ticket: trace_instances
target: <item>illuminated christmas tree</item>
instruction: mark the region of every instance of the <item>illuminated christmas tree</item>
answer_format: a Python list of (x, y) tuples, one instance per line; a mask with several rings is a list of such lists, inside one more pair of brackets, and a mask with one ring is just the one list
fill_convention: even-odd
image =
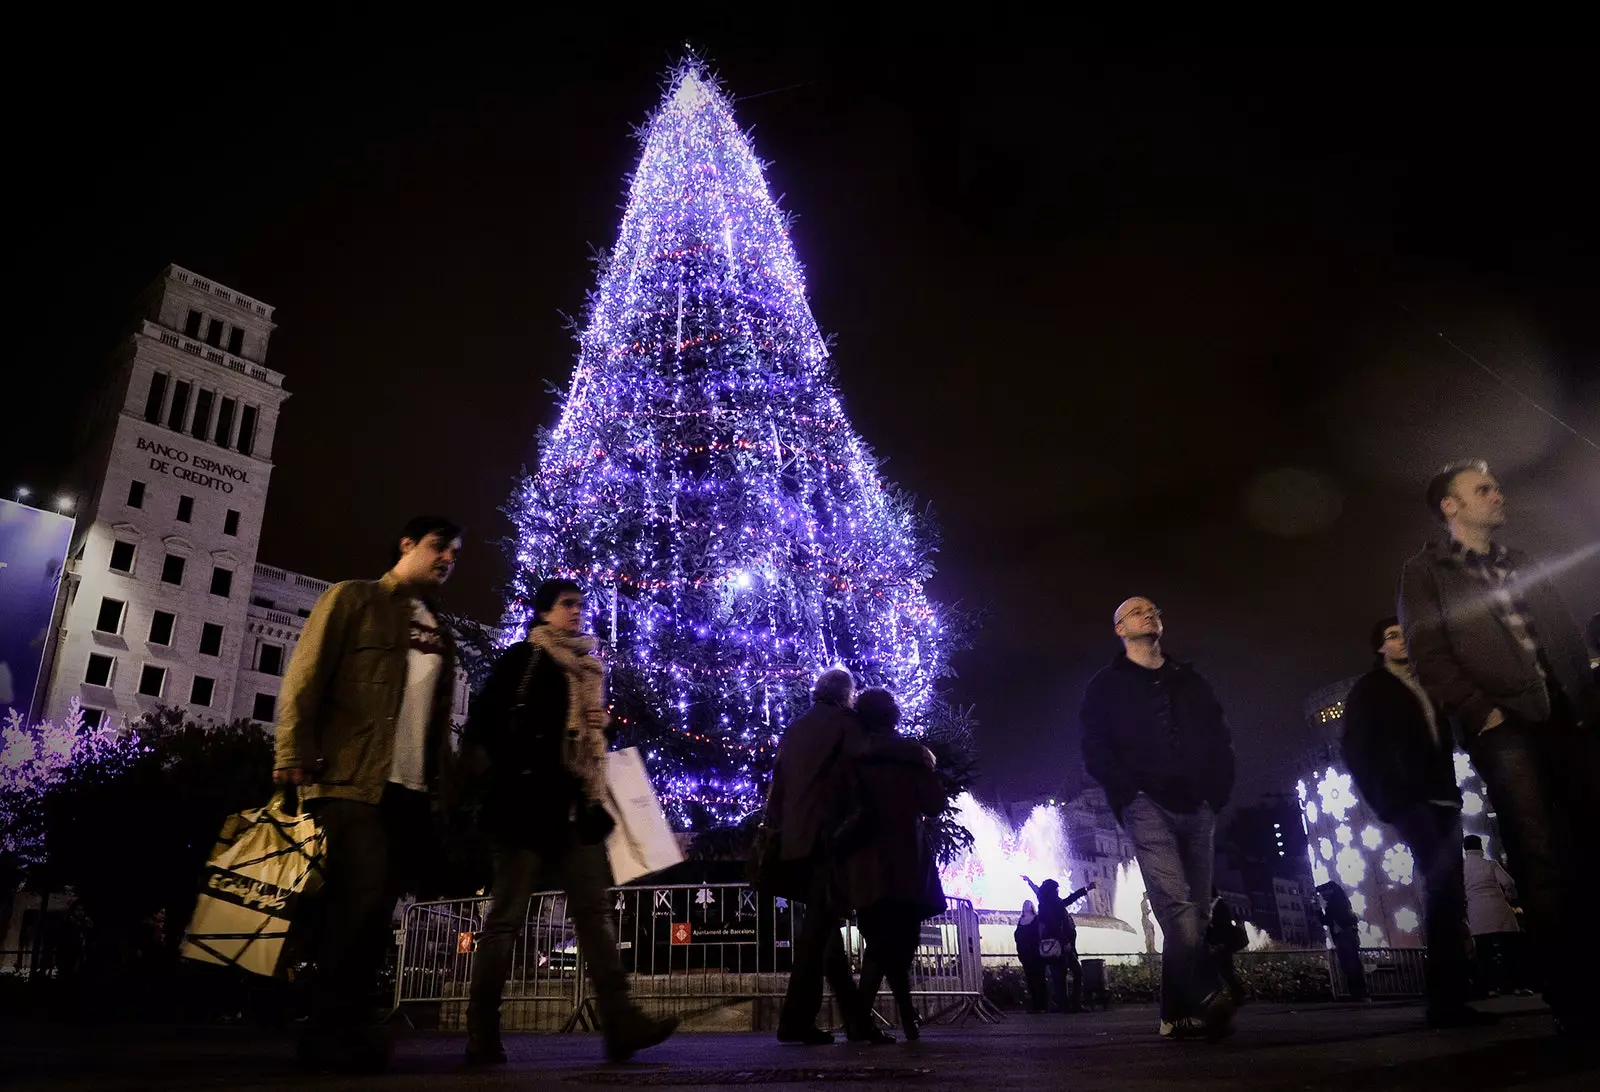
[(875, 459), (842, 410), (823, 338), (809, 309), (801, 266), (748, 136), (736, 126), (728, 98), (693, 60), (671, 74), (663, 103), (641, 132), (643, 147), (614, 250), (603, 256), (575, 370), (557, 425), (541, 436), (539, 470), (524, 479), (506, 509), (516, 526), (511, 616), (525, 622), (534, 586), (553, 575), (574, 579), (588, 591), (594, 631), (606, 646), (622, 743), (641, 745), (664, 804), (679, 822), (698, 830), (738, 823), (759, 807), (780, 731), (809, 704), (808, 686), (821, 669), (843, 663), (868, 685), (886, 685), (898, 695), (913, 729), (925, 726), (948, 652), (940, 609), (923, 594), (935, 542), (911, 500), (880, 479)]

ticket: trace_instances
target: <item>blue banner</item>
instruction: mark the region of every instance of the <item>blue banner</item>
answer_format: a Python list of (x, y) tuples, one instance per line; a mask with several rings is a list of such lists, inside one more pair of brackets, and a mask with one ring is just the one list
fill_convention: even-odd
[(27, 716), (47, 645), (56, 598), (75, 523), (73, 518), (0, 499), (0, 715), (10, 706)]

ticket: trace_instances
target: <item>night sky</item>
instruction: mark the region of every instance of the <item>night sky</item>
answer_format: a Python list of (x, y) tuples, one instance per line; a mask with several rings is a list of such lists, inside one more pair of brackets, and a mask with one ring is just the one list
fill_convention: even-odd
[[(589, 249), (613, 242), (637, 125), (658, 100), (660, 75), (690, 36), (725, 80), (794, 224), (818, 323), (836, 336), (834, 357), (846, 410), (894, 480), (930, 503), (946, 532), (932, 594), (985, 612), (975, 649), (956, 658), (952, 697), (976, 705), (987, 794), (1011, 797), (1078, 784), (1077, 705), (1086, 678), (1115, 654), (1111, 609), (1129, 594), (1151, 595), (1166, 612), (1169, 648), (1211, 677), (1235, 725), (1243, 798), (1294, 784), (1308, 692), (1367, 667), (1366, 628), (1391, 607), (1398, 565), (1433, 532), (1420, 498), (1422, 481), (1448, 458), (1482, 454), (1500, 472), (1512, 509), (1504, 540), (1556, 560), (1600, 538), (1600, 450), (1554, 423), (1441, 339), (1440, 331), (1588, 438), (1600, 443), (1600, 223), (1591, 66), (1577, 55), (1024, 51), (1003, 38), (915, 48), (883, 28), (835, 28), (815, 47), (774, 48), (702, 26), (620, 41), (590, 27), (263, 25), (110, 28), (99, 44), (8, 71), (14, 273), (0, 485), (56, 483), (76, 394), (114, 342), (140, 289), (171, 261), (277, 306), (269, 365), (288, 376), (260, 560), (329, 579), (378, 574), (397, 525), (417, 511), (445, 511), (470, 527), (449, 604), (486, 620), (499, 614), (501, 505), (570, 375), (575, 346), (562, 315), (580, 316), (595, 275)], [(1600, 561), (1560, 572), (1575, 613), (1600, 610)]]

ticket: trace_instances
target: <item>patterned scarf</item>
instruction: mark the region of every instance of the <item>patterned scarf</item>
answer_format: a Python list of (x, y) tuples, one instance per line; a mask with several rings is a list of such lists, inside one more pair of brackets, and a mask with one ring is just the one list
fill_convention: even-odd
[(605, 667), (594, 654), (597, 643), (593, 636), (564, 634), (549, 625), (536, 625), (529, 630), (527, 640), (553, 659), (562, 669), (568, 684), (568, 705), (565, 742), (563, 753), (568, 768), (582, 780), (591, 801), (598, 802), (606, 798), (604, 761), (607, 745), (604, 729), (590, 726), (587, 714), (591, 711), (604, 712), (603, 688)]

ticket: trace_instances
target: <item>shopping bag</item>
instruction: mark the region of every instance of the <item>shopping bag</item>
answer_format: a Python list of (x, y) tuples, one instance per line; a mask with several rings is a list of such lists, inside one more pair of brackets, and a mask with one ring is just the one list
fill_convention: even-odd
[(281, 792), (265, 806), (228, 817), (202, 874), (199, 899), (186, 933), (181, 955), (192, 960), (235, 966), (249, 972), (272, 977), (277, 973), (298, 902), (321, 886), (326, 837), (310, 814), (288, 810)]
[(628, 748), (606, 754), (606, 776), (609, 798), (605, 803), (617, 823), (605, 841), (615, 885), (623, 885), (681, 862), (683, 858), (677, 839), (667, 822), (649, 779), (637, 748)]

